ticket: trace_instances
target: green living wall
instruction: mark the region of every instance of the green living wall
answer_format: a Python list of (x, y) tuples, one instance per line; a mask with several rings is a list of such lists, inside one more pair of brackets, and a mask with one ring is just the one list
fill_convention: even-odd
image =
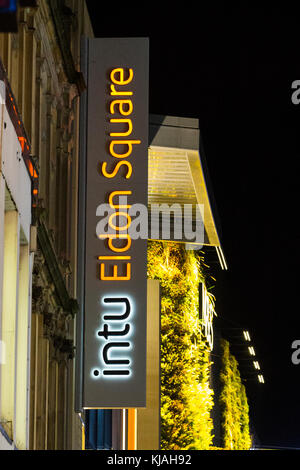
[(149, 242), (148, 253), (148, 277), (152, 279), (159, 279), (162, 291), (161, 308), (161, 445), (163, 450), (207, 449), (211, 446), (213, 437), (213, 424), (210, 414), (213, 404), (213, 392), (209, 385), (209, 352), (205, 343), (201, 339), (199, 313), (199, 295), (198, 291), (199, 283), (205, 280), (201, 268), (199, 255), (192, 251), (185, 251), (184, 245), (175, 243)]
[(230, 351), (229, 341), (221, 340), (222, 360), (222, 365), (220, 377), (222, 384), (222, 391), (220, 395), (220, 402), (222, 413), (223, 444), (225, 449), (232, 450), (246, 450), (251, 448), (251, 438), (249, 428), (249, 409), (245, 387), (242, 382), (238, 368), (237, 361)]
[[(214, 393), (210, 386), (210, 356), (208, 347), (201, 334), (201, 327), (199, 315), (199, 282), (207, 284), (204, 260), (202, 252), (186, 251), (183, 244), (166, 242), (148, 242), (148, 279), (159, 279), (161, 288), (161, 449), (166, 450), (187, 450), (194, 449), (203, 450), (216, 449), (213, 445), (213, 423), (211, 412), (214, 405)], [(241, 382), (236, 359), (229, 353), (229, 344), (222, 340), (222, 371), (221, 375), (222, 391), (219, 398), (222, 411), (222, 422), (224, 449), (245, 449), (250, 447), (249, 422), (249, 411), (245, 389)]]

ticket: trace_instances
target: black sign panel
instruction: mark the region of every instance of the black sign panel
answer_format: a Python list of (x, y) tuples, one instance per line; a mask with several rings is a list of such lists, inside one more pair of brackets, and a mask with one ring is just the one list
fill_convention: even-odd
[(79, 242), (79, 293), (81, 310), (78, 321), (77, 348), (77, 408), (128, 408), (145, 406), (146, 386), (146, 327), (147, 277), (147, 240), (130, 236), (131, 217), (128, 213), (133, 205), (141, 204), (147, 207), (148, 168), (148, 79), (149, 47), (147, 38), (87, 39), (83, 45), (83, 61), (86, 65), (87, 87), (83, 101), (81, 118), (82, 136), (81, 144)]

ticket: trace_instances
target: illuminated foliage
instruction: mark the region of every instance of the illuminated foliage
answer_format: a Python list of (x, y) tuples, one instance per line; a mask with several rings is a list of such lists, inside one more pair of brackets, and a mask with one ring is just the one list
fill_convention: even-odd
[[(213, 424), (211, 416), (213, 405), (213, 392), (209, 384), (210, 363), (208, 346), (201, 338), (199, 312), (199, 282), (207, 284), (203, 269), (204, 261), (198, 252), (186, 251), (183, 245), (178, 243), (148, 242), (148, 278), (160, 280), (161, 290), (161, 445), (163, 450), (212, 449), (221, 449), (212, 445), (213, 437)], [(222, 413), (222, 422), (224, 450), (237, 450), (248, 449), (252, 446), (249, 428), (249, 408), (245, 388), (242, 383), (236, 359), (230, 352), (228, 341), (221, 340), (222, 360), (221, 378), (222, 387), (220, 402)], [(213, 303), (213, 294), (208, 293)]]
[(238, 364), (235, 358), (230, 352), (229, 343), (225, 340), (221, 340), (222, 358), (222, 367), (220, 376), (222, 384), (222, 391), (220, 397), (220, 403), (222, 410), (222, 424), (224, 445), (225, 449), (234, 450), (248, 450), (251, 446), (251, 439), (249, 429), (249, 410), (245, 387), (242, 383), (238, 368)]
[(161, 434), (161, 445), (163, 450), (209, 449), (212, 444), (213, 423), (210, 414), (213, 404), (213, 392), (209, 385), (209, 351), (200, 334), (199, 306), (199, 283), (205, 281), (201, 266), (201, 258), (197, 253), (185, 250), (184, 245), (175, 243), (149, 242), (148, 249), (148, 278), (153, 279), (159, 279), (162, 291), (161, 306), (161, 416), (162, 423)]

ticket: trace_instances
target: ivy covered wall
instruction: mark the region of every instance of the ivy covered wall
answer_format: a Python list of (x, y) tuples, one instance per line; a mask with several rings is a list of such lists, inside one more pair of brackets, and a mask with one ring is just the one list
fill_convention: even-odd
[(249, 430), (249, 411), (245, 388), (241, 381), (236, 360), (230, 353), (228, 342), (221, 340), (222, 362), (220, 378), (221, 384), (220, 397), (215, 397), (210, 384), (210, 358), (209, 349), (201, 333), (201, 325), (199, 315), (199, 282), (206, 284), (206, 279), (204, 259), (201, 252), (186, 251), (184, 244), (165, 242), (148, 242), (148, 278), (160, 280), (161, 291), (161, 450), (186, 450), (193, 449), (204, 450), (213, 449), (214, 426), (211, 414), (215, 400), (219, 400), (222, 412), (223, 449), (248, 449), (251, 444)]
[(148, 250), (148, 277), (152, 279), (159, 279), (162, 291), (161, 303), (161, 446), (163, 450), (208, 449), (212, 443), (213, 433), (213, 424), (210, 414), (213, 404), (213, 392), (209, 385), (209, 352), (205, 343), (201, 339), (199, 313), (199, 295), (198, 291), (199, 283), (205, 279), (201, 269), (199, 256), (191, 251), (185, 251), (184, 245), (175, 243), (150, 242)]
[(238, 363), (235, 357), (231, 354), (229, 342), (223, 339), (221, 341), (222, 361), (220, 378), (222, 385), (222, 391), (220, 397), (220, 403), (222, 415), (223, 444), (225, 449), (232, 450), (248, 450), (251, 446), (251, 438), (249, 428), (249, 407), (245, 387), (242, 382), (238, 367)]

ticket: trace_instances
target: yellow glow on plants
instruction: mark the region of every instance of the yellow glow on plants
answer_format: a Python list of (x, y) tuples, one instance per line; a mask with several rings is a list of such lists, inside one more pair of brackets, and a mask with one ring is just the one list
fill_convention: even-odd
[[(150, 241), (148, 245), (148, 278), (159, 280), (161, 288), (161, 450), (198, 450), (217, 449), (213, 445), (213, 423), (211, 415), (214, 393), (210, 386), (210, 357), (208, 347), (201, 334), (201, 322), (199, 316), (199, 283), (206, 284), (203, 259), (199, 252), (185, 251), (183, 244)], [(222, 387), (219, 399), (222, 412), (222, 422), (224, 449), (250, 449), (251, 443), (249, 428), (249, 410), (245, 387), (242, 383), (236, 359), (230, 354), (228, 342), (222, 342), (222, 368), (220, 376)]]
[(222, 384), (222, 391), (220, 395), (220, 402), (222, 413), (222, 423), (224, 447), (228, 450), (246, 450), (251, 448), (251, 440), (249, 428), (249, 408), (245, 388), (242, 382), (238, 368), (238, 364), (234, 356), (231, 354), (228, 341), (221, 340), (222, 358), (222, 367), (220, 376)]
[(212, 446), (213, 432), (213, 424), (210, 414), (213, 404), (213, 392), (209, 384), (209, 352), (205, 343), (201, 338), (201, 328), (199, 316), (199, 282), (205, 282), (201, 267), (201, 259), (199, 255), (184, 249), (184, 245), (176, 243), (148, 242), (148, 277), (152, 279), (159, 279), (161, 287), (161, 435), (161, 449), (166, 450), (208, 449)]

